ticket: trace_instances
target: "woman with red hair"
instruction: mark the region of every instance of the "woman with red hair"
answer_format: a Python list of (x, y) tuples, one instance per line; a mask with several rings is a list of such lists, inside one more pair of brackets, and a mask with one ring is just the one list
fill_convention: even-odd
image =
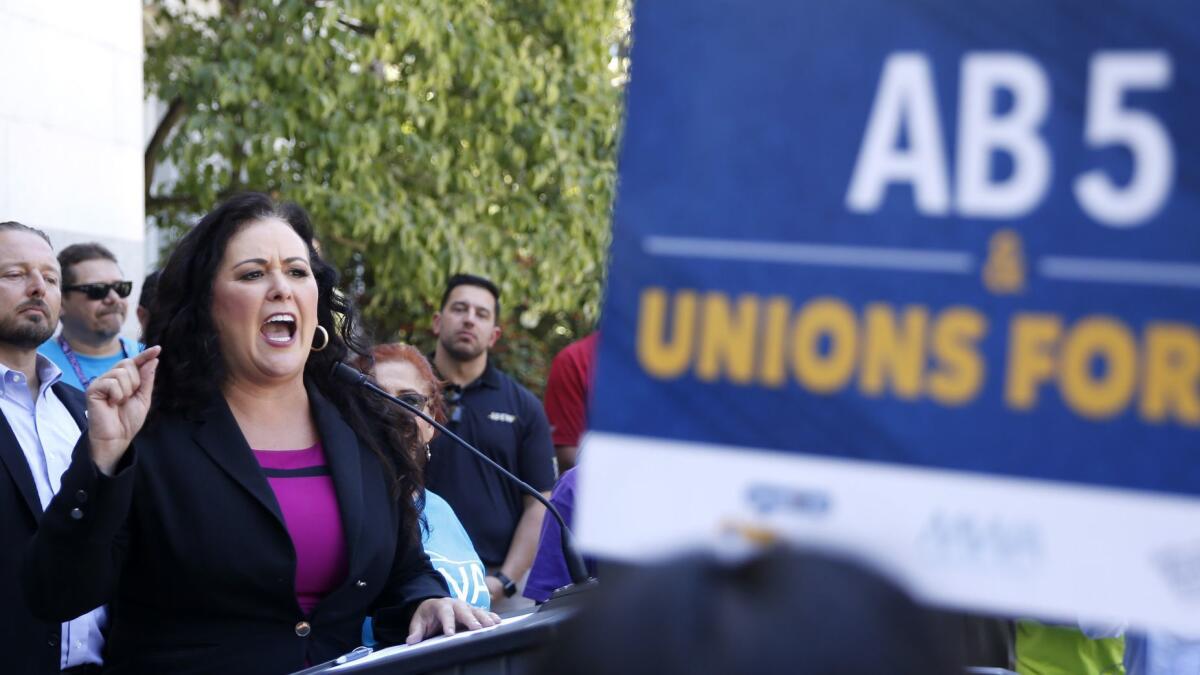
[[(485, 581), (486, 571), (466, 531), (448, 503), (430, 490), (425, 490), (422, 523), (422, 543), (434, 566), (446, 581), (452, 596), (485, 610), (490, 609), (490, 594)], [(445, 411), (441, 395), (441, 386), (426, 358), (413, 346), (400, 343), (377, 345), (372, 351), (375, 361), (372, 378), (389, 393), (422, 410), (440, 422), (445, 421)], [(408, 446), (418, 448), (416, 463), (423, 468), (429, 457), (429, 443), (437, 431), (425, 421), (416, 417), (413, 429), (419, 438)]]

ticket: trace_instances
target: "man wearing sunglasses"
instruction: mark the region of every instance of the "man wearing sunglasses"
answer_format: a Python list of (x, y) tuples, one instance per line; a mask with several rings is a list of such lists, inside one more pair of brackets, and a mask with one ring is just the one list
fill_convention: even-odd
[(106, 372), (121, 359), (131, 357), (142, 350), (140, 345), (119, 335), (128, 310), (127, 300), (132, 290), (132, 282), (125, 279), (114, 254), (100, 243), (81, 243), (66, 247), (57, 255), (62, 271), (62, 332), (41, 346), (38, 350), (52, 360), (63, 372), (63, 382), (83, 390), (92, 379)]

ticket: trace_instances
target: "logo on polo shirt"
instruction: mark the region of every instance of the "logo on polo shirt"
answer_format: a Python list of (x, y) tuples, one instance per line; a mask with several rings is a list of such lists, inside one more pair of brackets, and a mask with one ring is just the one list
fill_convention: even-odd
[(492, 412), (487, 416), (490, 420), (512, 424), (516, 421), (516, 417), (512, 414), (499, 412)]

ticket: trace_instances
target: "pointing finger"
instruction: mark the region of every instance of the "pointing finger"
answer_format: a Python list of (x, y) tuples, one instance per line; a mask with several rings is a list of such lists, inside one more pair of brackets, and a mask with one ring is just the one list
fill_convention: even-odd
[(156, 358), (144, 364), (140, 368), (140, 376), (141, 384), (136, 393), (136, 396), (144, 401), (148, 404), (151, 400), (154, 384), (156, 371), (159, 363)]
[(162, 347), (157, 345), (148, 348), (142, 352), (132, 357), (132, 360), (135, 366), (140, 367), (153, 359), (157, 358), (160, 354), (162, 350)]

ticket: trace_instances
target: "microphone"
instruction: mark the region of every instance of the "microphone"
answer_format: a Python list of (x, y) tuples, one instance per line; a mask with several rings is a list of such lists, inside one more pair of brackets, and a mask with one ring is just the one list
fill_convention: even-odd
[(562, 552), (573, 585), (591, 582), (585, 563), (574, 543), (574, 537), (557, 508), (537, 490), (517, 477), (480, 451), (418, 408), (392, 395), (370, 380), (365, 373), (341, 361), (336, 361), (331, 370), (335, 379), (349, 385), (363, 387), (424, 420), (499, 472), (516, 485), (524, 492), (538, 500), (557, 521), (560, 527)]

